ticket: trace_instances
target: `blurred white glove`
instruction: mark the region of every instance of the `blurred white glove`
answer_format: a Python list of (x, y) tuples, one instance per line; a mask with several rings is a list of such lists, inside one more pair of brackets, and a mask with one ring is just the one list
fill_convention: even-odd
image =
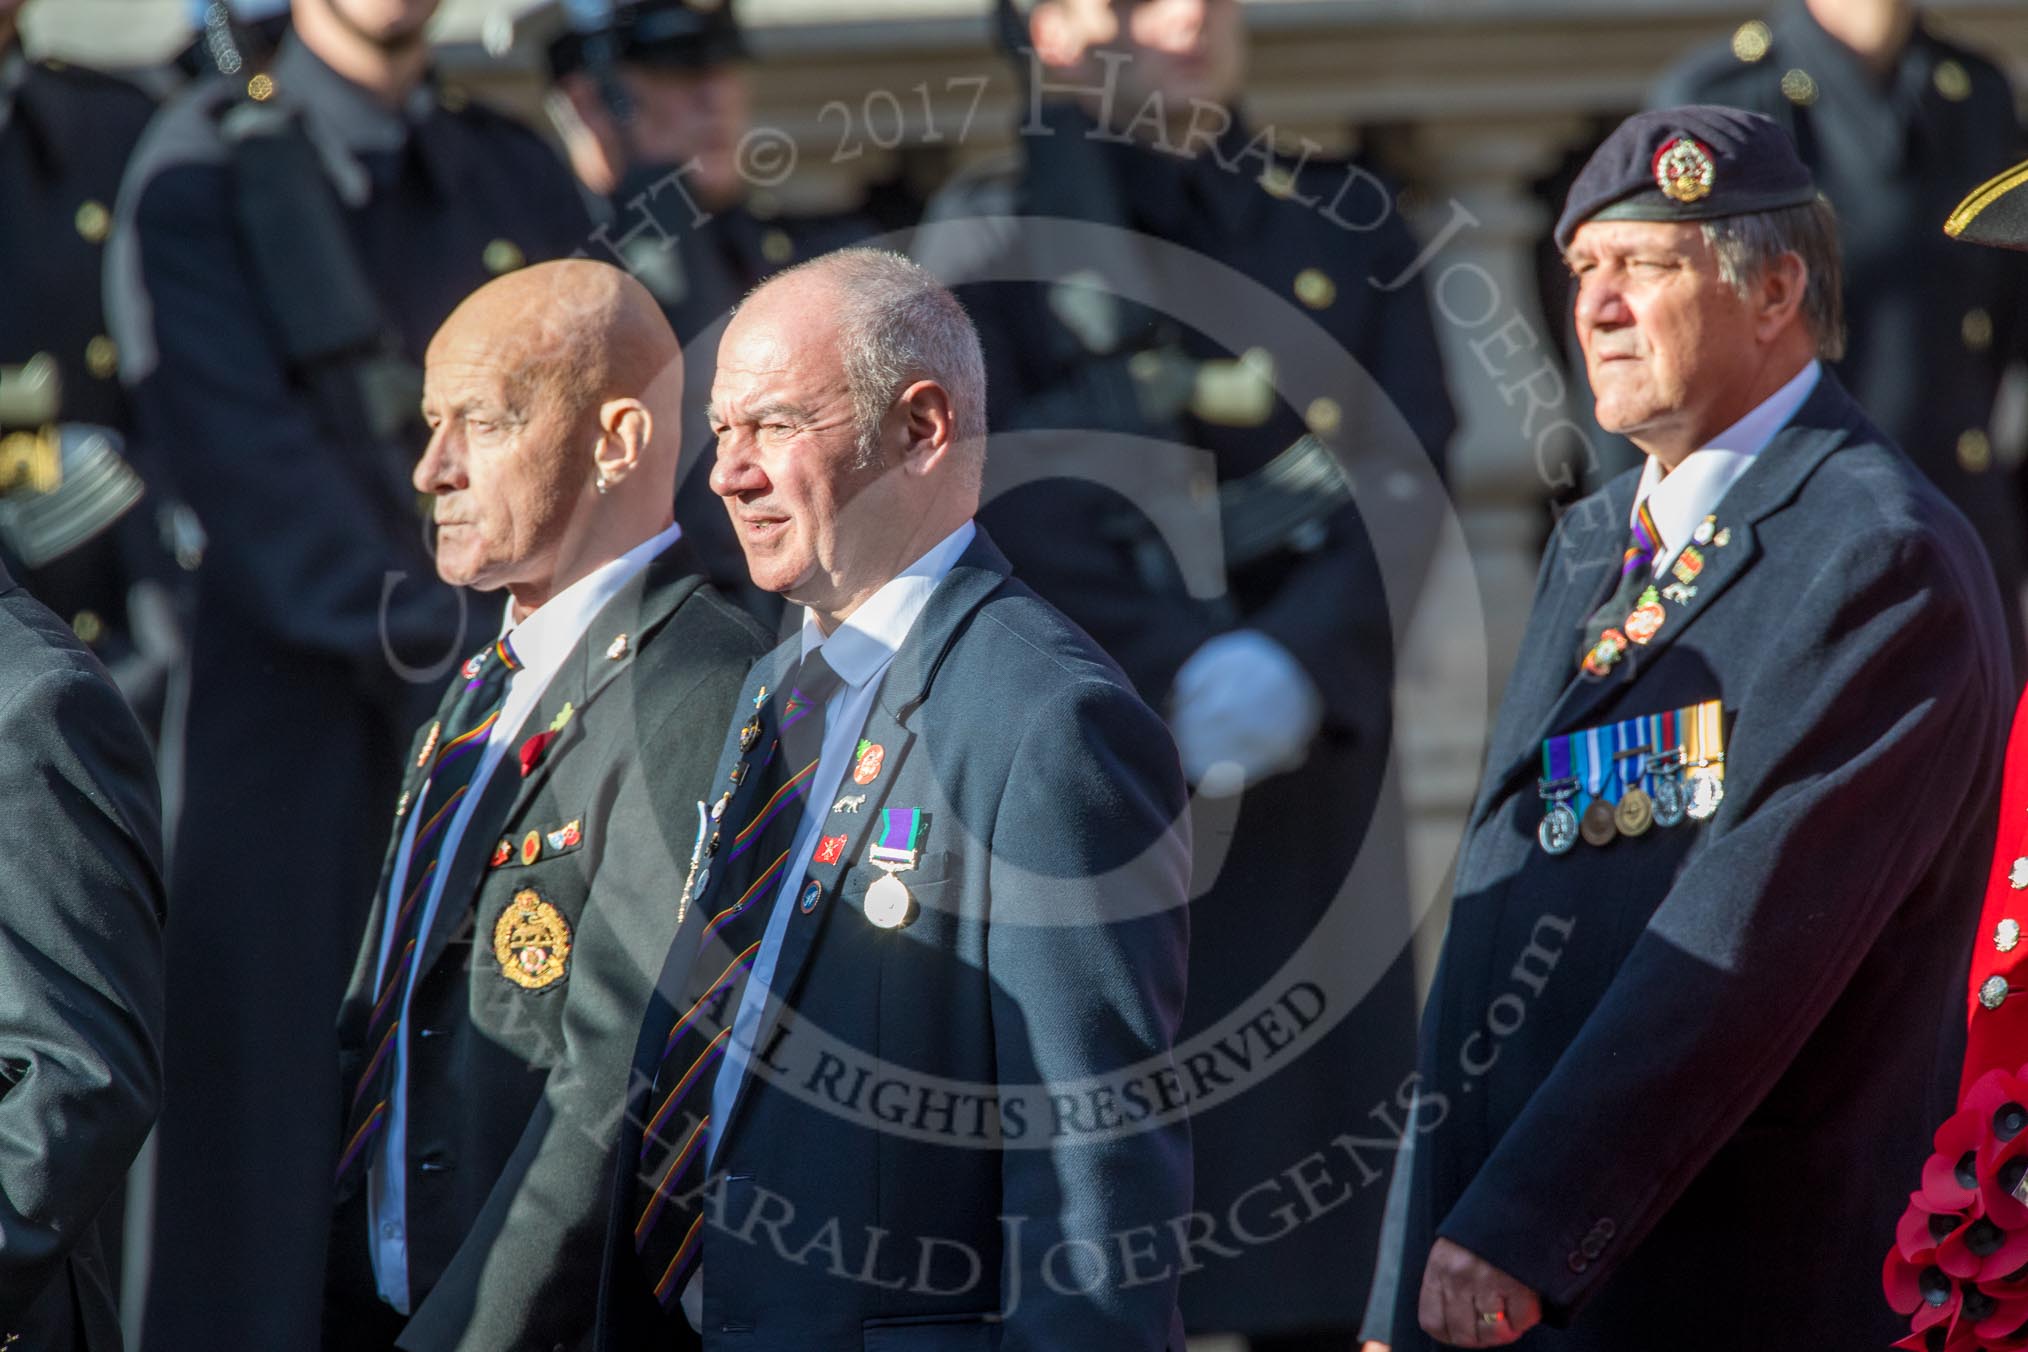
[(1323, 703), (1315, 685), (1294, 657), (1278, 642), (1257, 630), (1239, 630), (1207, 640), (1181, 667), (1174, 683), (1171, 724), (1187, 778), (1207, 793), (1227, 796), (1302, 763), (1322, 721)]

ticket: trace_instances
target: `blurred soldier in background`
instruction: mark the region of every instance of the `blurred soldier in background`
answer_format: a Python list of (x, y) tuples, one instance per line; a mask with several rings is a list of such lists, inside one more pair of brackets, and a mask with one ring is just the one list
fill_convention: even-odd
[[(1179, 1046), (1217, 1027), (1239, 1058), (1192, 1079), (1197, 1211), (1238, 1220), (1258, 1243), (1219, 1245), (1183, 1276), (1182, 1303), (1192, 1333), (1245, 1332), (1256, 1349), (1349, 1349), (1356, 1340), (1384, 1200), (1387, 1159), (1323, 1190), (1348, 1195), (1288, 1226), (1258, 1189), (1348, 1132), (1382, 1136), (1413, 1060), (1414, 987), (1407, 947), (1408, 885), (1398, 790), (1388, 780), (1394, 640), (1421, 576), (1382, 578), (1373, 530), (1433, 532), (1434, 485), (1386, 503), (1388, 520), (1361, 520), (1339, 461), (1370, 468), (1388, 446), (1426, 473), (1455, 427), (1411, 238), (1376, 175), (1311, 153), (1287, 161), (1236, 115), (1247, 49), (1238, 0), (1044, 0), (1005, 37), (1031, 87), (1017, 160), (958, 181), (932, 206), (917, 247), (952, 282), (1018, 274), (1039, 280), (962, 286), (985, 343), (995, 439), (983, 520), (1024, 578), (1098, 639), (1170, 723), (1197, 794), (1189, 998)], [(1291, 989), (1282, 964), (1349, 971), (1382, 947), (1368, 982), (1304, 992), (1296, 1004), (1336, 1028), (1282, 1064), (1289, 1024), (1236, 1025)], [(1239, 278), (1244, 290), (1217, 339), (1172, 318)], [(1324, 924), (1343, 891), (1346, 905), (1378, 903), (1394, 923), (1351, 935)], [(1317, 351), (1356, 361), (1363, 384), (1315, 380)]]
[(118, 383), (116, 347), (107, 335), (101, 300), (103, 253), (122, 171), (154, 108), (149, 96), (125, 81), (57, 61), (30, 61), (17, 40), (16, 19), (24, 0), (0, 0), (0, 309), (0, 561), (32, 594), (59, 613), (106, 664), (151, 731), (159, 721), (165, 680), (179, 644), (153, 501), (143, 505), (142, 483), (125, 459), (129, 412)]
[(1718, 103), (1767, 114), (1787, 129), (1839, 217), (1847, 284), (1848, 348), (1835, 370), (1868, 412), (1972, 521), (1997, 569), (2017, 666), (2022, 660), (2021, 585), (2028, 566), (2028, 511), (2013, 469), (1996, 461), (1991, 426), (1996, 396), (2008, 365), (2028, 350), (2028, 261), (2001, 251), (1958, 248), (1938, 228), (1940, 212), (2023, 155), (2023, 138), (2008, 80), (1992, 60), (1931, 34), (1914, 0), (1784, 0), (1763, 20), (1750, 20), (1725, 41), (1690, 56), (1663, 78), (1650, 106)]
[(151, 126), (121, 195), (106, 295), (124, 378), (136, 403), (145, 472), (192, 508), (207, 539), (194, 607), (183, 808), (172, 855), (166, 1100), (159, 1142), (156, 1246), (145, 1339), (155, 1349), (315, 1347), (328, 1207), (303, 1200), (328, 1197), (341, 1115), (333, 1099), (334, 1017), (368, 904), (406, 740), (468, 643), (462, 595), (435, 580), (426, 521), (407, 474), (421, 445), (419, 358), (430, 335), (461, 299), (491, 276), (583, 246), (590, 227), (566, 170), (532, 132), (433, 82), (424, 32), (437, 0), (295, 0), (292, 29), (266, 70), (194, 85)]
[[(657, 297), (683, 345), (690, 388), (708, 388), (716, 359), (717, 326), (741, 297), (780, 268), (873, 235), (876, 224), (858, 213), (787, 214), (771, 192), (750, 186), (740, 157), (749, 128), (748, 49), (729, 0), (574, 0), (559, 13), (546, 4), (533, 19), (562, 27), (547, 47), (555, 84), (547, 105), (579, 180), (594, 197), (600, 228), (589, 254), (626, 267)], [(781, 601), (753, 587), (723, 506), (704, 484), (713, 463), (710, 440), (694, 412), (685, 430), (686, 462), (678, 492), (678, 518), (712, 579), (771, 625), (780, 613)]]

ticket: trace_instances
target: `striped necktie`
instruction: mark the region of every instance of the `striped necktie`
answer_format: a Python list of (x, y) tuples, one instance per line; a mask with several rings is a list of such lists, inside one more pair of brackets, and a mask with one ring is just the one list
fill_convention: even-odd
[[(1577, 653), (1579, 666), (1584, 667), (1587, 656), (1596, 650), (1604, 635), (1619, 632), (1647, 588), (1653, 583), (1652, 568), (1660, 546), (1660, 535), (1647, 501), (1643, 499), (1637, 509), (1631, 529), (1630, 543), (1623, 554), (1619, 580), (1612, 594), (1587, 618), (1582, 645)], [(1625, 639), (1622, 633), (1618, 647), (1625, 649)]]
[[(349, 1101), (346, 1141), (336, 1173), (341, 1184), (365, 1159), (384, 1122), (392, 1085), (393, 1048), (399, 1032), (401, 999), (421, 941), (422, 904), (438, 871), (449, 827), (469, 789), (503, 705), (512, 674), (521, 667), (505, 635), (460, 668), (461, 685), (444, 717), (433, 726), (423, 754), (435, 757), (414, 809), (416, 825), (401, 875), (404, 892), (392, 926), (392, 939), (362, 1045), (373, 1049)], [(459, 731), (439, 743), (438, 732), (447, 728)]]
[(706, 922), (677, 1004), (678, 1014), (664, 1042), (648, 1101), (653, 1111), (645, 1127), (638, 1167), (634, 1242), (655, 1297), (665, 1310), (673, 1307), (700, 1255), (702, 1218), (699, 1202), (711, 1137), (711, 1083), (732, 1034), (733, 1024), (771, 912), (767, 900), (778, 893), (804, 815), (803, 808), (823, 745), (827, 701), (844, 684), (818, 650), (803, 661), (777, 714), (771, 701), (762, 711), (767, 749), (759, 784), (746, 801), (755, 805), (726, 848), (724, 861), (714, 872), (712, 904), (731, 899)]

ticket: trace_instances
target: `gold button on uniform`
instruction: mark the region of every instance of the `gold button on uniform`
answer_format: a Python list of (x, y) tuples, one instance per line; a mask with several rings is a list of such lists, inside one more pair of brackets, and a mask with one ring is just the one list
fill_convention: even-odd
[(1799, 68), (1792, 68), (1784, 74), (1780, 82), (1781, 93), (1794, 105), (1806, 107), (1814, 103), (1818, 96), (1818, 86), (1813, 77)]
[(247, 93), (253, 100), (263, 102), (273, 97), (276, 89), (275, 82), (267, 73), (256, 74), (247, 84)]
[(1970, 97), (1973, 88), (1970, 74), (1962, 64), (1954, 59), (1947, 59), (1937, 65), (1933, 74), (1933, 82), (1939, 93), (1948, 101), (1961, 102)]
[(1995, 948), (2002, 953), (2012, 952), (2018, 945), (2021, 935), (2021, 925), (2013, 918), (2005, 918), (1998, 923), (1994, 937)]
[(1310, 403), (1305, 412), (1305, 421), (1311, 432), (1319, 436), (1327, 436), (1335, 432), (1341, 424), (1342, 412), (1337, 402), (1329, 397), (1319, 397)]
[(791, 260), (795, 252), (793, 242), (786, 232), (778, 228), (772, 228), (764, 232), (761, 243), (763, 256), (770, 262), (776, 264), (784, 264)]
[(1261, 186), (1269, 195), (1278, 199), (1286, 199), (1293, 193), (1295, 186), (1295, 177), (1287, 168), (1280, 166), (1272, 166), (1262, 172), (1258, 180)]
[(1298, 299), (1309, 308), (1319, 310), (1329, 307), (1337, 297), (1335, 282), (1322, 270), (1313, 267), (1303, 269), (1294, 280), (1294, 291)]
[(78, 612), (73, 618), (71, 626), (78, 639), (88, 645), (96, 644), (104, 633), (104, 625), (100, 616), (94, 611), (87, 609)]
[(2010, 993), (2008, 983), (2005, 977), (1998, 975), (1993, 975), (1980, 985), (1978, 992), (1978, 998), (1982, 1006), (1989, 1010), (1998, 1009), (2004, 1004)]
[(74, 217), (75, 228), (80, 236), (89, 243), (102, 244), (110, 232), (111, 214), (103, 203), (95, 199), (88, 199), (78, 207)]
[(99, 379), (111, 379), (117, 373), (118, 351), (115, 342), (103, 333), (89, 340), (84, 351), (85, 363), (90, 374)]
[(1734, 33), (1731, 44), (1732, 52), (1739, 61), (1750, 64), (1762, 60), (1767, 54), (1772, 44), (1771, 28), (1763, 21), (1756, 19), (1741, 25)]
[(1966, 431), (1958, 439), (1956, 451), (1959, 464), (1967, 473), (1980, 474), (1991, 468), (1992, 452), (1989, 438), (1983, 429), (1974, 428)]
[(1990, 349), (1994, 332), (1991, 316), (1985, 309), (1976, 307), (1964, 314), (1961, 326), (1961, 334), (1964, 345), (1969, 351), (1981, 353)]
[(486, 245), (482, 257), (483, 264), (491, 275), (498, 276), (520, 269), (525, 263), (525, 256), (519, 246), (509, 239), (497, 238)]

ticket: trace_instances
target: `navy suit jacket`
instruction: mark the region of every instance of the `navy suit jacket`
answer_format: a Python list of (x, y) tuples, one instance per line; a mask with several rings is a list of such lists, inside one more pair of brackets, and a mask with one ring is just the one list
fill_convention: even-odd
[[(843, 792), (866, 797), (857, 811), (813, 803), (848, 840), (838, 865), (809, 869), (825, 890), (814, 910), (792, 916), (747, 1077), (717, 1139), (703, 1241), (705, 1346), (785, 1352), (1064, 1348), (1181, 1349), (1172, 1222), (1190, 1213), (1190, 1136), (1180, 1112), (1165, 1112), (1150, 1086), (1174, 1074), (1170, 1052), (1184, 993), (1188, 848), (1183, 782), (1168, 731), (1090, 640), (1017, 580), (983, 534), (940, 584), (884, 675), (862, 738), (883, 748), (879, 775)], [(641, 1199), (632, 1175), (654, 1067), (704, 920), (724, 902), (715, 882), (692, 904), (645, 1020), (619, 1155), (598, 1346), (607, 1349), (696, 1345), (686, 1323), (655, 1310), (631, 1238)], [(879, 929), (863, 913), (866, 890), (881, 874), (864, 860), (883, 808), (920, 807), (929, 817), (918, 867), (901, 875), (916, 900), (912, 923)], [(747, 697), (778, 688), (800, 649), (792, 638), (749, 677)], [(741, 707), (719, 765), (722, 783), (737, 759)], [(736, 796), (727, 819), (752, 809)]]
[[(1879, 1262), (1905, 1200), (1897, 1186), (1953, 1099), (1965, 964), (1981, 897), (2012, 682), (1992, 571), (1968, 525), (1828, 376), (1722, 500), (1694, 596), (1600, 681), (1575, 674), (1582, 623), (1614, 586), (1638, 476), (1630, 472), (1571, 510), (1552, 543), (1460, 859), (1450, 931), (1425, 1016), (1421, 1108), (1394, 1346), (1425, 1347), (1414, 1305), (1432, 1235), (1448, 1237), (1541, 1293), (1551, 1325), (1521, 1340), (1524, 1349), (1883, 1347), (1905, 1330), (1877, 1297)], [(1723, 700), (1727, 726), (1724, 800), (1713, 817), (1553, 858), (1536, 844), (1543, 738), (1713, 699)]]

